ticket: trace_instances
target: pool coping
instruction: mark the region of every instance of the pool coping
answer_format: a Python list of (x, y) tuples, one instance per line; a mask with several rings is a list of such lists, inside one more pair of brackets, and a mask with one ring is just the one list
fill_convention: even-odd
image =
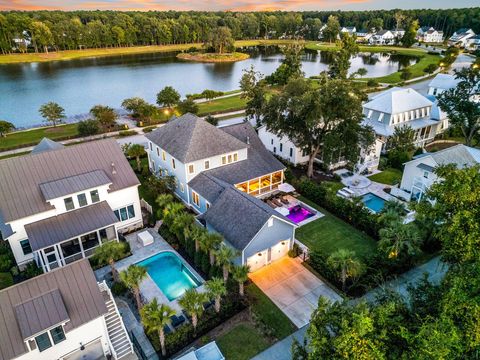
[(364, 196), (368, 195), (372, 195), (384, 201), (384, 203), (390, 201), (384, 197), (379, 196), (379, 195), (372, 192), (366, 192), (366, 193), (360, 196), (362, 203), (365, 208), (371, 212), (375, 214), (379, 214), (383, 209), (383, 207), (379, 210), (381, 211), (376, 211), (368, 207), (363, 200)]

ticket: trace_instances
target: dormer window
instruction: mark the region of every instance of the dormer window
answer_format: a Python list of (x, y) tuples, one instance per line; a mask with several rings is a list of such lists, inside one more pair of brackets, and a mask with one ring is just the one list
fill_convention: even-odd
[(165, 151), (162, 151), (162, 160), (165, 161), (166, 159), (166, 155)]
[(35, 341), (37, 345), (39, 351), (41, 352), (51, 347), (52, 347), (52, 343), (55, 345), (65, 340), (66, 339), (64, 331), (61, 325), (54, 328), (35, 337)]
[(160, 150), (158, 146), (157, 146), (156, 150), (157, 154), (157, 156), (160, 156)]
[(369, 119), (372, 117), (373, 111), (371, 110), (369, 110), (367, 116), (368, 120)]
[(87, 205), (88, 204), (87, 199), (85, 193), (81, 193), (83, 194), (78, 194), (77, 197), (79, 204), (80, 207), (83, 207)]
[(384, 115), (384, 113), (380, 113), (379, 117), (378, 118), (378, 122), (382, 122)]
[(65, 198), (64, 201), (66, 210), (69, 211), (75, 209), (75, 204), (74, 206), (73, 198), (71, 197), (67, 197), (69, 198)]
[(238, 161), (238, 154), (236, 153), (233, 154), (233, 159), (234, 161)]
[(205, 170), (208, 170), (210, 168), (210, 164), (209, 160), (207, 160), (204, 162), (204, 166)]
[(100, 200), (98, 190), (92, 190), (91, 192), (90, 190), (91, 202), (94, 203), (99, 202)]

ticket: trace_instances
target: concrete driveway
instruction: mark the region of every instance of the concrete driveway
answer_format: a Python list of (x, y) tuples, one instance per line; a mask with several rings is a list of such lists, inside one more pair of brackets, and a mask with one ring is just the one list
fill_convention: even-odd
[(249, 277), (288, 317), (299, 328), (307, 324), (310, 320), (312, 312), (317, 306), (318, 300), (321, 295), (332, 301), (338, 301), (342, 298), (332, 289), (314, 275), (301, 264), (300, 258), (293, 259), (286, 256), (279, 260), (250, 274)]

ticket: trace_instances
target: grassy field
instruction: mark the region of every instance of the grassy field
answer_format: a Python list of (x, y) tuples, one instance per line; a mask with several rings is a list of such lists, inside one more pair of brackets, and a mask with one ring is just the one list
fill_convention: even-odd
[(389, 185), (394, 185), (400, 183), (402, 176), (402, 171), (392, 168), (388, 168), (383, 171), (379, 173), (369, 176), (369, 179), (376, 182)]
[(364, 258), (374, 252), (377, 246), (375, 240), (334, 216), (322, 208), (303, 197), (300, 197), (301, 200), (320, 211), (325, 216), (301, 227), (296, 230), (296, 238), (307, 246), (312, 250), (319, 250), (327, 254), (330, 254), (341, 248), (349, 249), (355, 252), (358, 257)]
[(239, 95), (223, 98), (206, 102), (199, 103), (199, 115), (202, 116), (209, 114), (214, 114), (223, 112), (241, 110), (245, 108), (246, 104), (246, 100), (241, 98), (239, 93)]
[[(368, 52), (377, 53), (382, 52), (393, 53), (402, 55), (419, 56), (426, 54), (426, 50), (418, 49), (406, 48), (394, 46), (376, 46), (360, 45), (359, 48), (360, 52)], [(340, 49), (335, 43), (327, 43), (307, 42), (304, 48), (311, 50), (315, 50), (332, 51)]]
[(251, 324), (239, 324), (227, 333), (216, 339), (217, 344), (227, 360), (248, 360), (268, 347), (270, 344), (263, 334)]

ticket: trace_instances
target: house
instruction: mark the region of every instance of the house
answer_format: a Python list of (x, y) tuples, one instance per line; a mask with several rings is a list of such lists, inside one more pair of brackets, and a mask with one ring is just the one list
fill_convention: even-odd
[(356, 32), (357, 40), (359, 42), (367, 42), (373, 34), (369, 31), (366, 29), (361, 29)]
[(356, 34), (357, 31), (355, 26), (351, 27), (341, 27), (340, 32), (343, 33), (349, 33), (347, 34), (352, 35)]
[(455, 46), (464, 48), (467, 47), (468, 43), (468, 39), (469, 39), (475, 36), (475, 34), (472, 29), (464, 28), (458, 30), (449, 38), (448, 43), (449, 46)]
[(395, 42), (396, 35), (392, 31), (388, 30), (382, 30), (377, 32), (373, 35), (368, 40), (371, 45), (393, 45)]
[(117, 233), (143, 226), (138, 190), (139, 182), (121, 149), (114, 139), (107, 139), (66, 147), (49, 140), (43, 140), (30, 154), (0, 161), (0, 231), (4, 240), (9, 242), (17, 263), (21, 267), (34, 260), (45, 272), (93, 254), (95, 248), (105, 241), (118, 240)]
[(90, 266), (88, 260), (84, 259), (28, 280), (0, 291), (0, 334), (0, 360), (41, 360), (64, 359), (72, 360), (87, 359), (101, 359), (110, 356), (115, 360), (133, 353), (132, 345), (110, 291), (105, 283), (98, 283)]
[(479, 50), (480, 48), (480, 35), (475, 35), (467, 40), (467, 48), (471, 50)]
[(395, 29), (397, 30), (393, 30), (392, 32), (394, 35), (396, 39), (401, 39), (405, 34), (405, 30), (403, 29)]
[(428, 94), (430, 95), (437, 96), (445, 91), (456, 87), (460, 81), (459, 79), (455, 78), (455, 76), (450, 74), (445, 74), (439, 73), (430, 81), (429, 86)]
[(437, 152), (421, 154), (405, 164), (400, 187), (400, 191), (394, 191), (398, 194), (392, 194), (411, 200), (420, 200), (430, 186), (435, 182), (439, 180), (434, 170), (437, 166), (449, 164), (456, 164), (458, 168), (470, 167), (480, 163), (480, 150), (460, 144)]
[(252, 126), (247, 122), (218, 128), (190, 113), (171, 120), (163, 126), (146, 135), (149, 141), (148, 154), (150, 170), (155, 174), (172, 175), (176, 180), (175, 194), (198, 215), (198, 220), (208, 229), (222, 234), (226, 244), (237, 250), (239, 254), (236, 264), (249, 264), (253, 271), (285, 255), (293, 247), (295, 224), (259, 199), (276, 191), (283, 182), (285, 166), (266, 150)]
[(427, 43), (439, 43), (443, 42), (443, 31), (438, 31), (433, 28), (433, 27), (422, 27), (418, 29), (416, 38), (419, 41)]

